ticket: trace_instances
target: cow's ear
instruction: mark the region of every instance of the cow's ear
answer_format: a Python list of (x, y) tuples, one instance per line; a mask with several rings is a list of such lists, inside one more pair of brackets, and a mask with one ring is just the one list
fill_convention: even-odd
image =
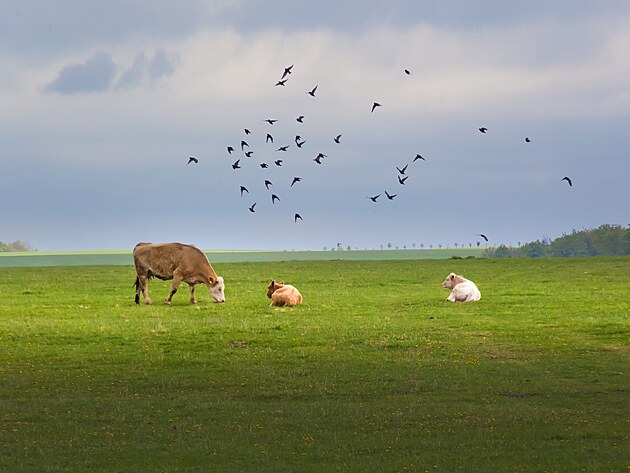
[(281, 282), (278, 284), (283, 285), (285, 284), (284, 281), (279, 281)]
[(454, 280), (455, 276), (455, 274), (453, 273), (451, 273), (450, 278), (452, 280)]
[(214, 278), (211, 276), (209, 276), (209, 280), (211, 285), (214, 285), (216, 282), (215, 278)]

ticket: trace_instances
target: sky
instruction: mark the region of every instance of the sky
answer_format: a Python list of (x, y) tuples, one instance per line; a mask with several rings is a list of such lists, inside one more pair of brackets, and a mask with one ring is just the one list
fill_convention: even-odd
[[(356, 248), (475, 245), (483, 232), (491, 245), (516, 245), (602, 224), (630, 224), (630, 3), (626, 0), (549, 0), (545, 1), (463, 0), (311, 1), (263, 0), (62, 0), (55, 2), (28, 0), (0, 0), (0, 242), (23, 240), (40, 251), (130, 249), (139, 241), (191, 243), (205, 249), (319, 249), (337, 246)], [(275, 85), (292, 64), (285, 86)], [(313, 160), (320, 152), (326, 155), (319, 164)], [(306, 94), (316, 86), (315, 97)]]

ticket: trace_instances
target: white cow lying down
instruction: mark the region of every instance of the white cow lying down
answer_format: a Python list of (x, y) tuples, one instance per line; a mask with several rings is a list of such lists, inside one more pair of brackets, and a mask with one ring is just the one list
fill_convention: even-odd
[(443, 283), (443, 287), (451, 289), (451, 292), (447, 300), (454, 302), (467, 302), (479, 300), (481, 296), (480, 292), (475, 283), (461, 276), (451, 272)]

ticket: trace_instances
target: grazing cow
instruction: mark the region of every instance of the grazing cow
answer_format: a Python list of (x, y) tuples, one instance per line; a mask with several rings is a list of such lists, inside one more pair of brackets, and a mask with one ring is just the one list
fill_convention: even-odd
[(291, 306), (302, 303), (302, 296), (295, 286), (288, 285), (283, 282), (277, 283), (273, 279), (268, 287), (267, 297), (272, 300), (270, 307), (279, 306)]
[(148, 289), (148, 282), (153, 276), (163, 280), (173, 280), (172, 288), (164, 304), (170, 305), (172, 298), (182, 281), (187, 283), (190, 288), (190, 300), (192, 304), (196, 303), (194, 292), (196, 284), (205, 284), (208, 288), (211, 295), (216, 302), (225, 302), (223, 278), (217, 275), (203, 252), (194, 246), (178, 243), (155, 244), (141, 242), (134, 247), (133, 254), (137, 276), (135, 284), (136, 292), (135, 300), (136, 304), (140, 304), (140, 293), (143, 293), (146, 304), (151, 304)]
[(480, 292), (475, 283), (459, 275), (452, 273), (451, 272), (441, 286), (452, 290), (447, 300), (454, 302), (467, 302), (480, 300), (481, 296)]

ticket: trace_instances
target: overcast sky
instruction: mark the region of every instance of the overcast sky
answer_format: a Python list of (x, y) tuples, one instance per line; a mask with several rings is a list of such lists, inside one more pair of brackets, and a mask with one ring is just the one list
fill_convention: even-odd
[[(39, 250), (106, 249), (131, 248), (139, 241), (184, 241), (208, 249), (319, 249), (339, 243), (365, 249), (384, 245), (475, 244), (483, 232), (493, 244), (515, 244), (607, 223), (627, 225), (630, 217), (630, 1), (550, 0), (546, 1), (462, 0), (417, 0), (298, 2), (291, 0), (124, 0), (0, 1), (0, 241), (24, 240)], [(275, 86), (289, 65), (294, 66), (284, 86)], [(253, 153), (248, 159), (240, 148), (244, 139)], [(320, 153), (326, 154), (319, 165), (313, 159)], [(318, 85), (314, 98), (305, 93)], [(305, 142), (297, 148), (296, 134)], [(381, 194), (375, 203), (366, 197)], [(281, 199), (272, 205), (271, 193)], [(374, 101), (383, 105), (371, 112)], [(200, 162), (187, 164), (190, 155)], [(290, 187), (294, 176), (303, 179)], [(241, 169), (231, 169), (238, 158)], [(240, 196), (240, 185), (250, 190)]]

